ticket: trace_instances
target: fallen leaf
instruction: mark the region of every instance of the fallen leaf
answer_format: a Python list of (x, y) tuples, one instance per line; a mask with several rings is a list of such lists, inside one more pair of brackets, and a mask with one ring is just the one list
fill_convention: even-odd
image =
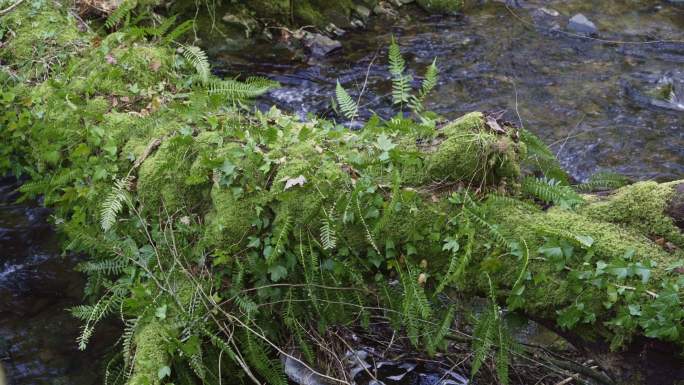
[(307, 182), (306, 178), (302, 175), (299, 176), (295, 178), (290, 178), (286, 180), (286, 184), (285, 185), (284, 190), (287, 190), (297, 185), (302, 186)]

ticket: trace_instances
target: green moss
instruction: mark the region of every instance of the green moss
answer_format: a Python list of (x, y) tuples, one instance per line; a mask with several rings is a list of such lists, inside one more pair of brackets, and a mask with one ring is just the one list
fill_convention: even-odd
[(76, 20), (58, 5), (48, 5), (42, 2), (26, 2), (7, 15), (0, 18), (0, 29), (4, 31), (4, 45), (0, 53), (0, 58), (4, 62), (9, 63), (23, 75), (30, 79), (44, 77), (53, 67), (61, 67), (69, 58), (88, 45), (84, 35), (79, 31)]
[(164, 212), (174, 213), (178, 210), (195, 210), (206, 202), (203, 198), (206, 191), (200, 186), (186, 183), (186, 179), (189, 174), (196, 155), (193, 145), (194, 141), (192, 137), (183, 137), (177, 136), (166, 139), (156, 151), (143, 162), (139, 169), (137, 189), (139, 198), (144, 207), (154, 215)]
[(463, 0), (417, 0), (418, 4), (424, 9), (429, 12), (436, 13), (453, 13), (461, 10), (463, 6)]
[(520, 167), (519, 163), (521, 148), (512, 138), (506, 135), (499, 135), (487, 130), (481, 113), (477, 112), (462, 117), (444, 127), (442, 131), (444, 138), (435, 151), (428, 156), (426, 163), (427, 169), (426, 176), (433, 181), (463, 181), (469, 185), (478, 186), (497, 183), (504, 178), (517, 178), (520, 174)]
[(641, 182), (621, 188), (611, 195), (603, 197), (594, 198), (593, 202), (581, 208), (579, 212), (595, 220), (618, 224), (638, 230), (645, 235), (664, 238), (674, 243), (680, 247), (684, 247), (684, 237), (665, 211), (675, 192), (673, 184), (661, 184), (651, 181)]
[(142, 327), (136, 335), (134, 340), (136, 349), (134, 362), (133, 373), (126, 385), (156, 385), (162, 383), (158, 376), (159, 370), (165, 366), (169, 366), (169, 356), (166, 347), (166, 342), (169, 334), (165, 326), (155, 320)]
[(205, 217), (205, 226), (204, 243), (216, 247), (220, 247), (230, 251), (239, 249), (240, 246), (247, 242), (247, 237), (254, 232), (253, 222), (257, 217), (257, 207), (262, 207), (268, 199), (266, 195), (254, 195), (244, 196), (238, 199), (235, 196), (232, 190), (215, 185), (211, 191), (211, 200), (212, 208)]

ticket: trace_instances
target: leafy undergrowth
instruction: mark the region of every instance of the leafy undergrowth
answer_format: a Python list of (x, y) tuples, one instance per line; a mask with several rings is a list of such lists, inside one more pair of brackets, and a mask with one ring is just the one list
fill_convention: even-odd
[[(435, 84), (436, 66), (431, 66), (422, 88), (413, 96), (397, 46), (390, 48), (394, 102), (412, 111), (386, 121), (373, 116), (358, 133), (324, 119), (302, 122), (277, 110), (250, 112), (246, 103), (275, 85), (265, 79), (219, 80), (212, 76), (203, 51), (176, 41), (193, 26), (171, 18), (160, 21), (143, 8), (131, 9), (104, 24), (115, 32), (91, 32), (57, 4), (36, 1), (24, 4), (0, 21), (3, 30), (0, 170), (29, 177), (22, 190), (25, 196), (41, 195), (54, 212), (54, 222), (67, 237), (67, 248), (92, 256), (79, 268), (90, 276), (86, 294), (90, 302), (71, 311), (85, 323), (78, 344), (85, 349), (100, 319), (119, 316), (124, 324), (119, 353), (108, 363), (105, 382), (129, 384), (251, 382), (286, 383), (278, 356), (296, 353), (308, 365), (317, 365), (316, 331), (322, 335), (331, 325), (367, 325), (378, 316), (407, 338), (413, 346), (432, 354), (447, 347), (456, 308), (443, 305), (443, 297), (483, 294), (491, 300), (468, 339), (473, 344), (472, 374), (493, 358), (500, 382), (507, 383), (511, 343), (501, 305), (557, 321), (558, 326), (610, 341), (617, 350), (638, 334), (684, 345), (681, 268), (683, 237), (664, 212), (677, 183), (637, 182), (603, 198), (583, 196), (576, 191), (625, 185), (621, 178), (603, 175), (582, 186), (572, 186), (549, 149), (534, 135), (477, 112), (445, 124), (422, 110), (422, 101)], [(337, 93), (343, 113), (353, 119), (358, 114), (355, 102), (341, 86)], [(322, 375), (334, 382), (342, 373), (331, 367)], [(29, 41), (39, 41), (37, 48), (28, 48)]]

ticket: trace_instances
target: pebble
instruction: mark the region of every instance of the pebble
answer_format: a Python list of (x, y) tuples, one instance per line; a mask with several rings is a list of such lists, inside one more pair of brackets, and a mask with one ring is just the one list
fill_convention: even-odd
[(588, 34), (590, 35), (597, 34), (598, 30), (595, 24), (591, 21), (583, 14), (577, 14), (569, 20), (568, 26), (568, 30), (569, 29), (575, 32)]

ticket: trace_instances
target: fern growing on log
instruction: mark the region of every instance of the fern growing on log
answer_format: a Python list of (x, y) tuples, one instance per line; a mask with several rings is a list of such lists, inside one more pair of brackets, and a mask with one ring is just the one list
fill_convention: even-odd
[(569, 185), (564, 185), (556, 179), (540, 178), (527, 177), (523, 180), (522, 187), (523, 191), (529, 195), (534, 197), (546, 203), (551, 203), (560, 207), (570, 209), (584, 202), (581, 196), (574, 191)]
[(388, 52), (389, 62), (389, 71), (392, 77), (392, 93), (393, 103), (402, 106), (410, 102), (411, 100), (411, 87), (412, 77), (404, 73), (406, 69), (406, 64), (399, 47), (393, 36)]
[(200, 48), (195, 46), (181, 45), (181, 51), (183, 55), (186, 59), (195, 69), (202, 83), (207, 83), (211, 72), (209, 62), (205, 52)]
[(589, 192), (596, 191), (611, 190), (619, 188), (631, 183), (630, 178), (621, 174), (609, 172), (599, 172), (592, 175), (587, 182), (575, 186), (576, 190)]
[(338, 79), (336, 87), (336, 100), (340, 110), (347, 119), (352, 120), (358, 115), (358, 105), (351, 97), (348, 93), (342, 86)]
[(117, 216), (121, 211), (125, 202), (130, 199), (128, 195), (128, 191), (131, 187), (132, 177), (128, 176), (116, 181), (112, 190), (101, 205), (100, 216), (100, 225), (103, 231), (108, 231), (113, 226), (116, 221)]
[(110, 29), (121, 23), (123, 20), (128, 18), (137, 5), (137, 1), (133, 0), (124, 0), (107, 18), (105, 22), (105, 27)]

